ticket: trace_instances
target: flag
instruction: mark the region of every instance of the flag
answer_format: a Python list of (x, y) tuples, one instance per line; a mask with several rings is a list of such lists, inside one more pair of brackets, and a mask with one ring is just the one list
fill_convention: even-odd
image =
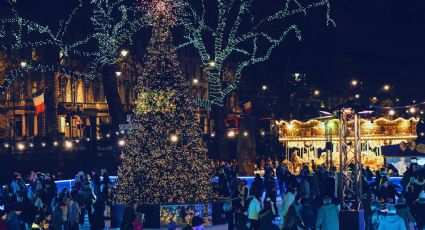
[(33, 94), (33, 102), (36, 110), (36, 114), (39, 114), (44, 112), (45, 110), (44, 93), (43, 91), (40, 91)]

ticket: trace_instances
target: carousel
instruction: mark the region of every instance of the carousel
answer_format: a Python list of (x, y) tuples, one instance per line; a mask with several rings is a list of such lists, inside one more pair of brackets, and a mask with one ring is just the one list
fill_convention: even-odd
[[(339, 169), (340, 144), (339, 133), (339, 119), (331, 119), (329, 120), (311, 120), (303, 122), (297, 120), (276, 122), (279, 128), (279, 141), (286, 147), (286, 158), (285, 163), (292, 173), (298, 174), (303, 165), (308, 165), (310, 168), (313, 164), (318, 165), (324, 165), (328, 168)], [(380, 118), (376, 119), (361, 119), (360, 126), (362, 162), (365, 167), (368, 166), (372, 171), (381, 168), (384, 164), (384, 157), (382, 153), (382, 146), (397, 145), (405, 143), (410, 143), (417, 138), (416, 129), (419, 119), (413, 118), (408, 119), (400, 118), (395, 119)], [(351, 140), (348, 138), (349, 143), (354, 140), (354, 135), (351, 135)], [(348, 145), (348, 148), (353, 148), (353, 145)], [(354, 128), (348, 127), (349, 132)], [(353, 157), (348, 154), (348, 158)]]

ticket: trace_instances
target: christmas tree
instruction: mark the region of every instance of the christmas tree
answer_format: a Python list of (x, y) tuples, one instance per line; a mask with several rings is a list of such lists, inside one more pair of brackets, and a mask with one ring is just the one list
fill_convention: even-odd
[[(186, 203), (204, 201), (210, 199), (212, 190), (210, 185), (211, 167), (208, 159), (206, 146), (201, 137), (201, 130), (194, 114), (195, 109), (192, 103), (189, 81), (182, 76), (171, 34), (169, 18), (165, 12), (156, 14), (153, 24), (152, 36), (148, 48), (147, 58), (142, 76), (138, 78), (136, 107), (134, 111), (133, 122), (134, 128), (128, 135), (121, 165), (118, 173), (119, 179), (116, 199), (120, 203), (127, 203), (135, 201), (145, 204)], [(160, 5), (156, 9), (167, 9)]]

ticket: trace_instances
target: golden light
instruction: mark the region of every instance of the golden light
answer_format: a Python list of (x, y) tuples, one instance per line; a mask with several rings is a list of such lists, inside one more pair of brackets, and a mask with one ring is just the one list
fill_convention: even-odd
[(394, 116), (395, 115), (395, 111), (392, 109), (391, 110), (390, 109), (388, 113), (390, 116)]
[(409, 110), (409, 113), (414, 114), (416, 113), (416, 108), (415, 107), (411, 107)]
[(129, 51), (125, 49), (122, 49), (120, 53), (122, 55), (120, 56), (126, 57), (128, 55)]
[(42, 148), (43, 147), (46, 147), (46, 143), (42, 142), (44, 143), (41, 143)]
[(357, 86), (358, 85), (358, 81), (356, 80), (352, 80), (351, 83), (352, 86)]
[(25, 68), (27, 66), (27, 62), (25, 61), (21, 61), (20, 65), (21, 65), (22, 68)]
[(177, 143), (179, 140), (179, 138), (177, 134), (174, 134), (170, 135), (170, 141), (173, 143)]
[(236, 134), (234, 130), (230, 130), (229, 132), (228, 130), (227, 137), (232, 138), (236, 136)]
[(73, 147), (73, 145), (72, 141), (65, 141), (65, 148), (69, 149)]
[(320, 91), (318, 90), (314, 90), (314, 94), (315, 96), (319, 96), (320, 95)]
[(389, 91), (391, 87), (389, 86), (391, 85), (385, 84), (383, 87), (383, 88), (385, 91)]
[(217, 64), (213, 61), (210, 61), (209, 64), (210, 67), (215, 67), (216, 65)]
[(194, 84), (196, 84), (200, 81), (196, 78), (194, 78), (193, 81)]
[(378, 98), (375, 96), (376, 97), (372, 97), (372, 101), (376, 102), (377, 100), (378, 102)]
[(260, 133), (261, 136), (265, 136), (266, 135), (265, 131), (262, 130)]
[(125, 140), (119, 140), (118, 143), (119, 146), (121, 147), (125, 146)]
[(5, 143), (4, 146), (5, 148), (9, 148), (11, 146), (7, 143)]
[(243, 136), (246, 137), (250, 134), (246, 131), (244, 133), (243, 131)]
[(357, 99), (361, 98), (360, 97), (360, 94), (356, 94), (355, 97)]
[(58, 142), (56, 141), (54, 141), (53, 144), (54, 146), (58, 146)]
[(117, 77), (118, 77), (122, 75), (122, 72), (118, 71), (116, 72), (115, 73)]
[(373, 127), (373, 123), (370, 121), (366, 121), (365, 125), (367, 129), (372, 129)]
[(289, 130), (293, 129), (293, 125), (292, 124), (288, 124), (287, 127), (288, 131)]
[(77, 139), (75, 142), (76, 142), (77, 144), (81, 141)]
[(23, 150), (25, 149), (25, 145), (22, 143), (18, 143), (17, 146), (18, 150), (22, 151)]

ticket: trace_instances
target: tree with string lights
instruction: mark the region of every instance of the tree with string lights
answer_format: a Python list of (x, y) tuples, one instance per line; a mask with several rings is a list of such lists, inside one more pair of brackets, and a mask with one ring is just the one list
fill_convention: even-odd
[(188, 81), (183, 77), (177, 57), (170, 29), (173, 24), (173, 15), (168, 5), (161, 0), (157, 0), (146, 6), (151, 13), (152, 36), (147, 51), (147, 57), (142, 76), (139, 77), (137, 88), (138, 96), (132, 122), (133, 130), (129, 132), (124, 151), (122, 162), (118, 172), (118, 188), (116, 198), (119, 203), (128, 203), (132, 201), (136, 201), (145, 204), (184, 203), (205, 201), (212, 197), (212, 192), (210, 182), (211, 169), (207, 154), (206, 146), (201, 136), (201, 130), (194, 114), (195, 110), (190, 93), (190, 86)]
[[(31, 72), (63, 74), (76, 79), (93, 80), (101, 74), (113, 127), (117, 129), (119, 124), (125, 122), (124, 114), (118, 91), (115, 73), (115, 67), (120, 51), (124, 45), (132, 42), (133, 35), (145, 26), (136, 7), (129, 6), (122, 0), (111, 1), (107, 0), (93, 0), (88, 4), (82, 0), (78, 0), (77, 4), (65, 20), (61, 20), (58, 26), (45, 24), (22, 17), (12, 5), (10, 15), (0, 17), (0, 50), (12, 53), (29, 49), (38, 50), (46, 50), (55, 54), (49, 54), (51, 60), (47, 62), (32, 58), (23, 65), (16, 63), (9, 68), (5, 78), (0, 87), (0, 92), (5, 93), (16, 79), (23, 78), (26, 74)], [(82, 23), (87, 23), (94, 30), (87, 30), (85, 34), (81, 34), (82, 29), (78, 26)], [(82, 66), (74, 66), (76, 60), (89, 64)], [(85, 9), (89, 9), (89, 17), (85, 18)]]

